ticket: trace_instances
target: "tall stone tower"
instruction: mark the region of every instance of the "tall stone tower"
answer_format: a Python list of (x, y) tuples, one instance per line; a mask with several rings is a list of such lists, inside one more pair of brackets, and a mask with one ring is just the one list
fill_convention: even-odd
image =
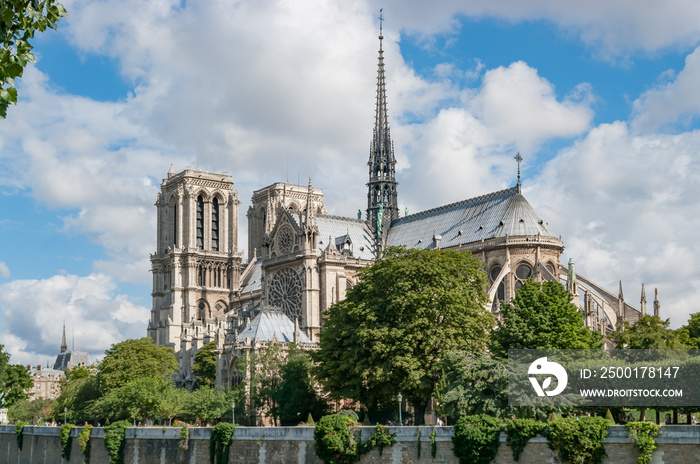
[(191, 376), (189, 370), (195, 352), (204, 344), (214, 339), (217, 329), (225, 324), (225, 315), (231, 308), (234, 298), (239, 292), (242, 255), (237, 246), (239, 201), (230, 175), (211, 173), (188, 169), (176, 174), (171, 167), (167, 178), (163, 180), (156, 204), (157, 210), (157, 250), (151, 257), (153, 280), (153, 306), (147, 334), (159, 345), (172, 347), (179, 357), (182, 382)]
[(369, 169), (367, 222), (375, 236), (376, 250), (380, 252), (392, 222), (398, 219), (397, 184), (395, 177), (395, 164), (394, 149), (389, 130), (382, 40), (383, 42), (382, 27), (383, 18), (380, 18), (379, 53), (375, 118), (375, 122), (368, 163)]

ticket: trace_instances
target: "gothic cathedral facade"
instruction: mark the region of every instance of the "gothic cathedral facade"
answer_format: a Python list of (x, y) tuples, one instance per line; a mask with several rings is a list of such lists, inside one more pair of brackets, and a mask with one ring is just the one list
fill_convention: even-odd
[[(498, 314), (501, 302), (509, 302), (526, 279), (559, 281), (566, 285), (588, 326), (606, 336), (623, 320), (634, 322), (647, 311), (643, 285), (639, 310), (624, 300), (621, 283), (618, 296), (576, 273), (572, 260), (565, 266), (559, 262), (564, 246), (561, 236), (556, 235), (522, 195), (519, 173), (514, 187), (402, 217), (399, 210), (394, 151), (388, 120), (382, 37), (380, 28), (375, 119), (369, 158), (368, 201), (364, 219), (328, 215), (321, 188), (285, 183), (275, 183), (254, 192), (247, 214), (248, 242), (246, 263), (238, 246), (239, 200), (231, 176), (189, 169), (176, 173), (171, 166), (157, 199), (157, 249), (151, 256), (153, 279), (153, 305), (147, 333), (157, 344), (172, 347), (179, 361), (178, 384), (192, 388), (197, 380), (192, 371), (195, 353), (205, 344), (216, 341), (217, 385), (232, 385), (241, 379), (236, 362), (243, 352), (262, 348), (271, 343), (293, 343), (312, 350), (323, 327), (322, 312), (345, 297), (346, 291), (355, 284), (357, 271), (377, 259), (385, 247), (395, 245), (427, 249), (451, 249), (469, 251), (482, 260), (490, 283), (491, 310)], [(659, 315), (658, 293), (654, 302), (654, 314)]]

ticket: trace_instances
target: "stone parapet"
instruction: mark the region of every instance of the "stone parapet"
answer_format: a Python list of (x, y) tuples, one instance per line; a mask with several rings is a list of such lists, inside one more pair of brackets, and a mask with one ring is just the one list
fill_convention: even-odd
[[(230, 463), (272, 464), (277, 463), (298, 463), (321, 464), (314, 451), (314, 427), (240, 427), (235, 430), (229, 458)], [(125, 464), (152, 463), (179, 463), (208, 462), (211, 428), (190, 428), (188, 449), (180, 449), (180, 427), (133, 427), (126, 430)], [(382, 456), (376, 448), (359, 460), (361, 464), (389, 463), (399, 462), (407, 464), (457, 464), (459, 460), (453, 455), (451, 439), (453, 427), (435, 427), (436, 457), (431, 456), (430, 436), (433, 426), (418, 427), (387, 427), (388, 431), (395, 434), (396, 444), (383, 450)], [(14, 426), (0, 426), (0, 462), (23, 464), (63, 464), (58, 427), (26, 426), (24, 430), (24, 444), (21, 452), (17, 446)], [(651, 462), (668, 464), (700, 462), (700, 426), (661, 426), (662, 434), (656, 440), (658, 447)], [(612, 426), (604, 443), (607, 454), (603, 464), (636, 464), (638, 453), (624, 426)], [(525, 448), (518, 464), (536, 464), (559, 461), (544, 437), (534, 437)], [(92, 428), (90, 463), (95, 464), (109, 464), (109, 457), (104, 446), (104, 428)], [(501, 434), (501, 444), (494, 464), (515, 464), (505, 434)], [(83, 462), (77, 438), (82, 428), (76, 426), (71, 432), (72, 439), (71, 462)], [(365, 442), (372, 434), (375, 427), (357, 427), (356, 437)]]

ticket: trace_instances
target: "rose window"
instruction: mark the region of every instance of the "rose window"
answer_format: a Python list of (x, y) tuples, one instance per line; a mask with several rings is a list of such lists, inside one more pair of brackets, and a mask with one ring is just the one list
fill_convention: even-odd
[(281, 309), (290, 319), (294, 320), (301, 315), (302, 284), (300, 275), (293, 269), (289, 268), (285, 268), (275, 273), (270, 281), (269, 288), (269, 301), (270, 305)]

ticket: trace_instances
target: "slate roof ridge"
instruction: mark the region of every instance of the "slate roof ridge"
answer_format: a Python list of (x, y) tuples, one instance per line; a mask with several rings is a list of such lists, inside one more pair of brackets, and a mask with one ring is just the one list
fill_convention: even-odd
[(514, 194), (518, 194), (518, 186), (513, 187), (471, 198), (433, 208), (409, 215), (392, 222), (392, 225), (401, 223), (439, 212), (451, 209), (460, 206), (466, 206), (473, 203), (476, 203), (507, 194), (507, 193)]
[(315, 216), (318, 218), (324, 218), (338, 220), (342, 220), (348, 222), (360, 223), (364, 223), (366, 222), (362, 219), (356, 219), (358, 218), (340, 216), (327, 214), (319, 214)]

